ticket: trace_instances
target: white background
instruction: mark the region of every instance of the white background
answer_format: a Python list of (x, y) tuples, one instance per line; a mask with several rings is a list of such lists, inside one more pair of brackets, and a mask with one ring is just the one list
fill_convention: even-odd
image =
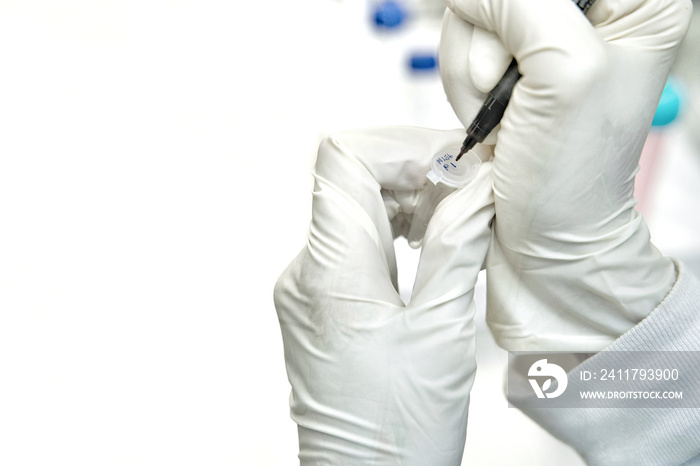
[[(35, 0), (30, 2), (0, 0), (0, 465), (130, 465), (296, 465), (296, 429), (288, 415), (288, 386), (272, 294), (275, 279), (304, 244), (310, 209), (310, 172), (317, 143), (329, 131), (382, 124), (425, 124), (446, 128), (459, 126), (440, 91), (438, 76), (411, 77), (404, 74), (399, 51), (424, 38), (421, 33), (377, 37), (366, 24), (363, 3), (335, 0), (273, 0), (265, 2), (170, 0)], [(502, 392), (503, 353), (496, 349), (483, 327), (483, 287), (480, 283), (479, 373), (473, 393), (465, 464), (576, 464), (576, 456), (506, 405)], [(700, 170), (694, 144), (680, 128), (669, 132), (666, 157), (660, 167), (652, 230), (670, 253), (692, 257), (698, 252), (695, 200)], [(407, 269), (414, 256), (403, 254)]]

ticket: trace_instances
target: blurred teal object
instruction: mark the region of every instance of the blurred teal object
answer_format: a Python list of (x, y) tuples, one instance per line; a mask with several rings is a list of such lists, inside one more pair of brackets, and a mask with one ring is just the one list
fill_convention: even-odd
[(668, 125), (676, 119), (680, 112), (682, 99), (680, 86), (675, 80), (669, 79), (665, 86), (656, 111), (654, 118), (651, 125), (656, 127)]

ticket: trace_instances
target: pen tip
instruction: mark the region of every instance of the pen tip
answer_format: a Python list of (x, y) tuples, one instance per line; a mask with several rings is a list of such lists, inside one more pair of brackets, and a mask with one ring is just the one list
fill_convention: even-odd
[(470, 150), (476, 145), (477, 141), (474, 137), (468, 135), (463, 144), (460, 151), (455, 160), (459, 161), (462, 156)]

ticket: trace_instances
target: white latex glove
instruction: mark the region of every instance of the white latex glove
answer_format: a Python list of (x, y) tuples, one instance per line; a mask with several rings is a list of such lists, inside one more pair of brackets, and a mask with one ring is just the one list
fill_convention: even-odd
[(431, 157), (440, 150), (461, 146), (462, 130), (447, 132), (414, 128), (381, 128), (367, 131), (340, 133), (322, 142), (315, 167), (312, 219), (307, 245), (278, 280), (274, 295), (283, 338), (288, 377), (292, 387), (290, 401), (292, 418), (298, 423), (301, 465), (460, 465), (465, 438), (469, 393), (475, 373), (473, 289), (490, 241), (489, 223), (493, 216), (490, 163), (483, 163), (475, 180), (440, 202), (425, 234), (423, 248), (410, 304), (404, 305), (397, 292), (392, 223), (404, 233), (424, 186)]
[(643, 319), (667, 294), (675, 280), (674, 265), (653, 247), (646, 224), (634, 207), (633, 189), (640, 153), (677, 48), (687, 28), (691, 11), (690, 0), (598, 0), (585, 17), (571, 0), (448, 0), (440, 52), (444, 86), (455, 111), (465, 125), (470, 124), (487, 92), (501, 77), (512, 55), (517, 59), (522, 77), (516, 85), (498, 132), (493, 170), (496, 217), (493, 242), (487, 260), (489, 325), (500, 345), (509, 350), (599, 350)]

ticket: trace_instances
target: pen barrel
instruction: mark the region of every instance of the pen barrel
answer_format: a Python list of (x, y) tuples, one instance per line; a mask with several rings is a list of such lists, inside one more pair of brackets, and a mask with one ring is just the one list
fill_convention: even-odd
[(587, 12), (590, 7), (594, 4), (596, 0), (574, 0), (574, 2), (581, 10), (584, 14)]
[(502, 78), (490, 92), (479, 113), (466, 132), (479, 143), (483, 142), (486, 137), (500, 122), (512, 93), (515, 84), (521, 76), (517, 67), (517, 63), (514, 58)]

